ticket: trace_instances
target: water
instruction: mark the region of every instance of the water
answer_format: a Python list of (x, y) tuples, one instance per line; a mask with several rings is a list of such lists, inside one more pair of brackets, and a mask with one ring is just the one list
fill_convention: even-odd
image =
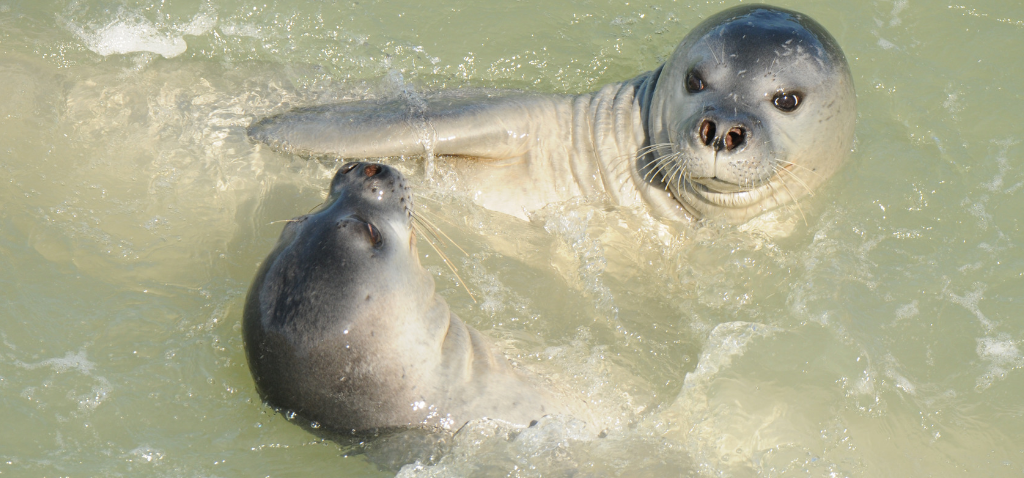
[[(1024, 192), (1024, 96), (1024, 4), (991, 0), (951, 3), (900, 0), (857, 3), (790, 1), (780, 5), (808, 13), (833, 32), (852, 63), (859, 104), (856, 148), (849, 164), (814, 197), (777, 216), (794, 228), (786, 238), (752, 227), (660, 225), (640, 213), (584, 202), (551, 206), (526, 223), (481, 209), (450, 191), (446, 167), (409, 158), (392, 160), (417, 183), (421, 207), (469, 253), (452, 257), (478, 301), (473, 302), (430, 249), (421, 250), (442, 294), (462, 318), (489, 336), (522, 370), (584, 398), (609, 425), (606, 438), (588, 439), (574, 420), (555, 416), (524, 432), (481, 421), (439, 446), (443, 453), (401, 470), (403, 476), (719, 475), (724, 476), (1018, 476), (1024, 472), (1024, 236), (1020, 225)], [(289, 108), (347, 98), (413, 96), (438, 87), (501, 87), (578, 93), (655, 68), (698, 20), (734, 2), (435, 2), (424, 8), (420, 2), (40, 1), (0, 0), (0, 394), (4, 433), (0, 434), (0, 474), (15, 476), (88, 475), (221, 476), (292, 475), (387, 476), (397, 473), (403, 445), (363, 447), (320, 440), (259, 403), (246, 367), (238, 327), (247, 283), (287, 219), (318, 205), (337, 163), (288, 158), (248, 143), (243, 129), (252, 119)]]

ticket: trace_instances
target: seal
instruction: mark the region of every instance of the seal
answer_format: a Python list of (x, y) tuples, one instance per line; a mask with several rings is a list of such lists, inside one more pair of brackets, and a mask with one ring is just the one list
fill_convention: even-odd
[(326, 433), (373, 433), (402, 428), (457, 429), (470, 420), (487, 417), (523, 426), (546, 415), (566, 413), (559, 401), (515, 372), (482, 334), (462, 322), (435, 293), (433, 278), (420, 264), (412, 224), (412, 195), (402, 174), (390, 167), (372, 163), (346, 163), (334, 177), (326, 204), (317, 211), (290, 221), (284, 228), (276, 245), (260, 267), (248, 291), (243, 314), (243, 340), (249, 366), (260, 396), (269, 404), (320, 424)]
[(710, 16), (686, 35), (665, 65), (627, 81), (608, 85), (596, 92), (577, 95), (548, 95), (497, 91), (477, 92), (442, 91), (425, 99), (352, 102), (301, 108), (254, 122), (248, 129), (249, 137), (281, 151), (305, 155), (362, 158), (426, 154), (451, 157), (463, 188), (485, 207), (527, 219), (531, 211), (578, 196), (604, 197), (619, 206), (645, 206), (656, 215), (681, 222), (710, 217), (737, 224), (813, 192), (841, 166), (852, 148), (855, 118), (855, 96), (850, 68), (836, 40), (817, 22), (798, 12), (762, 5), (743, 5)]

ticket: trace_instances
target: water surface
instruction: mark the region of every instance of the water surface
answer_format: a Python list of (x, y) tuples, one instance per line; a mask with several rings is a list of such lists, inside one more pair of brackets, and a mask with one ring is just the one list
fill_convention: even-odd
[[(601, 476), (1020, 476), (1024, 471), (1024, 232), (1024, 130), (1024, 5), (1000, 1), (792, 2), (778, 4), (810, 14), (832, 32), (848, 55), (858, 93), (857, 141), (850, 161), (818, 194), (776, 215), (794, 226), (788, 237), (749, 227), (662, 225), (643, 214), (587, 200), (550, 206), (527, 223), (484, 210), (450, 191), (454, 178), (444, 166), (414, 158), (390, 160), (416, 183), (420, 207), (469, 254), (448, 251), (478, 302), (472, 301), (432, 250), (420, 248), (442, 294), (461, 317), (490, 337), (521, 370), (583, 398), (609, 426), (607, 438), (587, 439), (574, 420), (557, 416), (523, 432), (480, 421), (443, 444), (441, 453), (400, 470), (404, 476), (558, 476), (581, 472)], [(243, 129), (254, 119), (290, 108), (355, 98), (413, 97), (438, 88), (496, 87), (576, 94), (656, 68), (699, 20), (736, 2), (431, 2), (76, 1), (0, 1), (0, 396), (5, 433), (0, 434), (0, 473), (15, 476), (216, 476), (394, 476), (399, 447), (365, 448), (318, 439), (259, 402), (246, 366), (239, 325), (246, 286), (286, 220), (317, 206), (338, 163), (289, 157), (249, 143)]]

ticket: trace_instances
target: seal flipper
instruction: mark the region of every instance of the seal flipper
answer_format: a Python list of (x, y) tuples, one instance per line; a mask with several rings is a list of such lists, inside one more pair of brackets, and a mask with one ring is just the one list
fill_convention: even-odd
[(247, 133), (252, 140), (264, 143), (279, 151), (307, 156), (335, 156), (341, 158), (370, 158), (425, 154), (461, 156), (489, 159), (504, 159), (522, 156), (528, 151), (537, 134), (535, 117), (547, 115), (570, 100), (567, 96), (547, 95), (511, 94), (495, 92), (464, 95), (446, 95), (428, 99), (423, 106), (400, 100), (381, 102), (368, 100), (300, 108), (259, 120), (249, 126)]

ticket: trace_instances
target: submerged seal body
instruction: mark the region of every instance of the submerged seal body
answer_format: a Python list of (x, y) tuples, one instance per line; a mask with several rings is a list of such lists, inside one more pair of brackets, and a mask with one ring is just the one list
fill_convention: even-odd
[(388, 166), (369, 163), (348, 163), (335, 175), (326, 204), (316, 212), (291, 220), (285, 227), (275, 248), (261, 265), (247, 295), (243, 317), (243, 339), (249, 366), (261, 398), (275, 407), (289, 410), (334, 432), (349, 433), (412, 427), (456, 429), (471, 419), (487, 417), (523, 425), (549, 414), (564, 413), (559, 402), (518, 375), (480, 333), (463, 323), (434, 292), (433, 277), (420, 265), (412, 228), (412, 196), (401, 174)]
[(664, 65), (626, 82), (610, 84), (596, 92), (573, 96), (494, 92), (486, 94), (443, 91), (423, 101), (353, 102), (298, 109), (255, 122), (248, 131), (251, 138), (286, 152), (356, 158), (427, 154), (453, 157), (462, 186), (484, 207), (522, 217), (544, 205), (578, 196), (604, 196), (619, 206), (647, 206), (657, 215), (682, 222), (707, 217), (738, 223), (811, 192), (836, 171), (852, 148), (855, 111), (853, 81), (845, 56), (832, 36), (817, 22), (799, 13), (763, 5), (746, 5), (728, 9), (704, 20), (687, 35)]

